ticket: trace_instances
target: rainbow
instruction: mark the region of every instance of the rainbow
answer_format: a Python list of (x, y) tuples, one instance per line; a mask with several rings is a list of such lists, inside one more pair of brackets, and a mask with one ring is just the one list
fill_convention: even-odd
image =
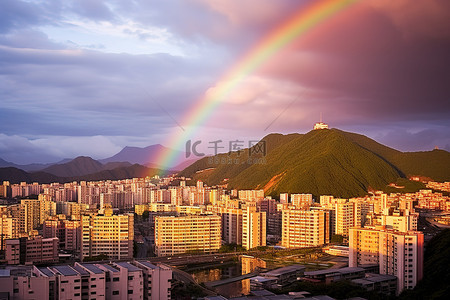
[[(170, 149), (184, 149), (184, 144), (191, 138), (198, 127), (203, 124), (234, 89), (250, 74), (254, 72), (279, 51), (300, 37), (326, 21), (341, 11), (360, 0), (318, 0), (312, 2), (309, 6), (301, 8), (289, 19), (267, 35), (258, 43), (231, 68), (225, 74), (219, 82), (221, 83), (211, 93), (207, 93), (203, 98), (199, 99), (183, 118), (180, 124), (185, 124), (190, 126), (182, 129), (177, 127), (177, 132), (171, 136), (166, 144)], [(164, 166), (172, 166), (178, 159), (178, 152), (169, 150), (158, 153), (156, 160), (157, 165)]]

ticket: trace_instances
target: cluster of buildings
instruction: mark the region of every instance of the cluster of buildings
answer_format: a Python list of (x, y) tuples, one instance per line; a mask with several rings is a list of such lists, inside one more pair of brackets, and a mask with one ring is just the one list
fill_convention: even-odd
[(428, 183), (427, 181), (426, 187), (430, 189), (438, 190), (443, 191), (450, 192), (450, 182), (446, 182), (440, 183), (442, 182), (437, 182), (429, 181)]
[(98, 299), (127, 299), (131, 300), (138, 299), (171, 299), (171, 291), (172, 269), (162, 264), (155, 265), (147, 261), (124, 262), (92, 264), (76, 263), (72, 266), (66, 265), (58, 265), (47, 267), (30, 266), (24, 267), (9, 267), (0, 271), (0, 299)]
[(398, 280), (398, 291), (414, 287), (422, 277), (423, 253), (423, 234), (417, 230), (418, 214), (414, 208), (450, 210), (450, 198), (428, 190), (407, 194), (387, 194), (380, 192), (364, 197), (345, 199), (324, 195), (314, 201), (312, 194), (280, 194), (279, 201), (265, 196), (263, 190), (236, 190), (228, 191), (222, 187), (207, 187), (199, 180), (195, 186), (187, 186), (184, 178), (134, 178), (129, 180), (50, 184), (23, 183), (11, 185), (5, 181), (0, 188), (0, 196), (21, 197), (36, 194), (38, 199), (24, 199), (15, 204), (0, 206), (0, 219), (1, 249), (5, 250), (7, 264), (32, 264), (58, 262), (58, 249), (75, 254), (81, 261), (103, 255), (111, 259), (128, 260), (133, 258), (134, 215), (145, 217), (151, 229), (149, 239), (155, 246), (155, 255), (167, 256), (185, 253), (214, 253), (224, 244), (236, 244), (248, 249), (264, 246), (269, 242), (288, 248), (319, 247), (330, 243), (336, 235), (349, 243), (350, 267), (358, 267), (369, 264), (378, 264), (380, 274), (396, 276)]

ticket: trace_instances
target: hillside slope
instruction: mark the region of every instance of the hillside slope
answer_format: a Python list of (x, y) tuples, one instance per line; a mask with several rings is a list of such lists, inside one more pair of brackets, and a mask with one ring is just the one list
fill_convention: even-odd
[(332, 129), (330, 130), (316, 130), (303, 135), (299, 134), (284, 135), (272, 134), (265, 137), (267, 148), (267, 156), (258, 156), (262, 161), (247, 163), (249, 158), (253, 158), (247, 149), (239, 154), (235, 153), (222, 154), (200, 160), (180, 172), (181, 176), (191, 177), (196, 180), (202, 180), (211, 185), (227, 183), (229, 188), (244, 189), (262, 188), (270, 195), (276, 195), (281, 192), (296, 193), (311, 193), (317, 195), (330, 194), (341, 197), (349, 197), (363, 195), (372, 189), (382, 189), (388, 184), (408, 175), (422, 175), (438, 180), (450, 180), (450, 153), (441, 150), (437, 151), (403, 153), (397, 150), (390, 148), (362, 135)]

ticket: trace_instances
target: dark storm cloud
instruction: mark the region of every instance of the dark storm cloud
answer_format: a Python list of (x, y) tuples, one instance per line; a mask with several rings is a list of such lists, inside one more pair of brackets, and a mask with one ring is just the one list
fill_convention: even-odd
[(417, 151), (418, 149), (425, 150), (432, 150), (434, 146), (437, 146), (445, 149), (446, 145), (442, 143), (450, 140), (450, 133), (445, 127), (438, 129), (427, 129), (412, 133), (405, 129), (400, 129), (389, 131), (385, 136), (380, 136), (378, 140), (383, 143), (391, 146), (391, 147), (399, 149), (400, 148), (404, 151)]
[[(281, 78), (321, 91), (328, 91), (325, 101), (334, 109), (359, 116), (376, 120), (416, 121), (447, 120), (450, 114), (450, 68), (450, 34), (446, 35), (445, 32), (450, 32), (450, 23), (445, 23), (446, 28), (439, 28), (441, 36), (425, 35), (420, 31), (415, 35), (410, 34), (413, 28), (409, 28), (409, 36), (405, 37), (404, 28), (398, 28), (386, 14), (363, 4), (362, 6), (346, 14), (345, 18), (330, 21), (313, 36), (299, 41), (296, 48), (286, 55), (284, 60), (277, 60), (265, 68), (263, 76)], [(313, 53), (309, 62), (304, 60), (303, 53)], [(436, 18), (431, 14), (428, 18)]]

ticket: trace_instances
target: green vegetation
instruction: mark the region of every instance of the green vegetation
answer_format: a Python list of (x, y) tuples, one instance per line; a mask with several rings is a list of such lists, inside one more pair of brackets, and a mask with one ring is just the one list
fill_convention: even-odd
[[(366, 195), (369, 190), (375, 189), (380, 190), (387, 189), (388, 184), (394, 182), (404, 183), (405, 191), (414, 190), (420, 187), (414, 183), (401, 181), (408, 175), (422, 175), (438, 180), (450, 180), (450, 153), (440, 150), (425, 152), (403, 153), (380, 144), (362, 135), (332, 129), (330, 130), (316, 130), (303, 135), (299, 134), (286, 135), (272, 134), (262, 139), (266, 142), (267, 155), (257, 154), (249, 155), (249, 148), (240, 153), (234, 152), (201, 159), (182, 171), (179, 175), (205, 181), (209, 185), (228, 183), (228, 188), (245, 189), (264, 189), (267, 195), (278, 196), (279, 192), (298, 193), (310, 193), (316, 196), (321, 195), (332, 195), (345, 198)], [(264, 159), (264, 163), (248, 163), (249, 159)]]
[(228, 244), (222, 245), (220, 249), (217, 251), (220, 253), (240, 252), (245, 252), (246, 250), (242, 245), (238, 245), (233, 243), (232, 244)]
[(384, 188), (383, 191), (387, 193), (414, 193), (426, 188), (425, 184), (421, 183), (421, 182), (409, 180), (405, 178), (398, 178), (396, 182), (395, 183), (396, 187), (390, 186), (389, 185)]
[(82, 260), (85, 262), (90, 262), (99, 261), (108, 260), (108, 256), (105, 254), (101, 254), (97, 256), (94, 256), (86, 257)]
[(133, 258), (136, 258), (137, 257), (138, 247), (138, 243), (135, 241), (133, 241)]
[(331, 243), (335, 243), (339, 244), (343, 243), (344, 239), (344, 236), (336, 234), (332, 236), (330, 241)]
[(200, 287), (192, 283), (187, 284), (179, 282), (172, 287), (171, 292), (171, 298), (176, 300), (187, 299), (195, 299), (206, 296), (206, 295)]
[(404, 292), (400, 295), (400, 299), (448, 299), (448, 295), (450, 295), (450, 273), (448, 269), (450, 265), (450, 229), (446, 229), (437, 235), (427, 244), (424, 259), (424, 276), (421, 282), (416, 287), (414, 290), (409, 290)]
[(148, 221), (149, 217), (149, 213), (150, 215), (149, 210), (148, 212), (147, 210), (143, 212), (142, 217), (144, 221)]

